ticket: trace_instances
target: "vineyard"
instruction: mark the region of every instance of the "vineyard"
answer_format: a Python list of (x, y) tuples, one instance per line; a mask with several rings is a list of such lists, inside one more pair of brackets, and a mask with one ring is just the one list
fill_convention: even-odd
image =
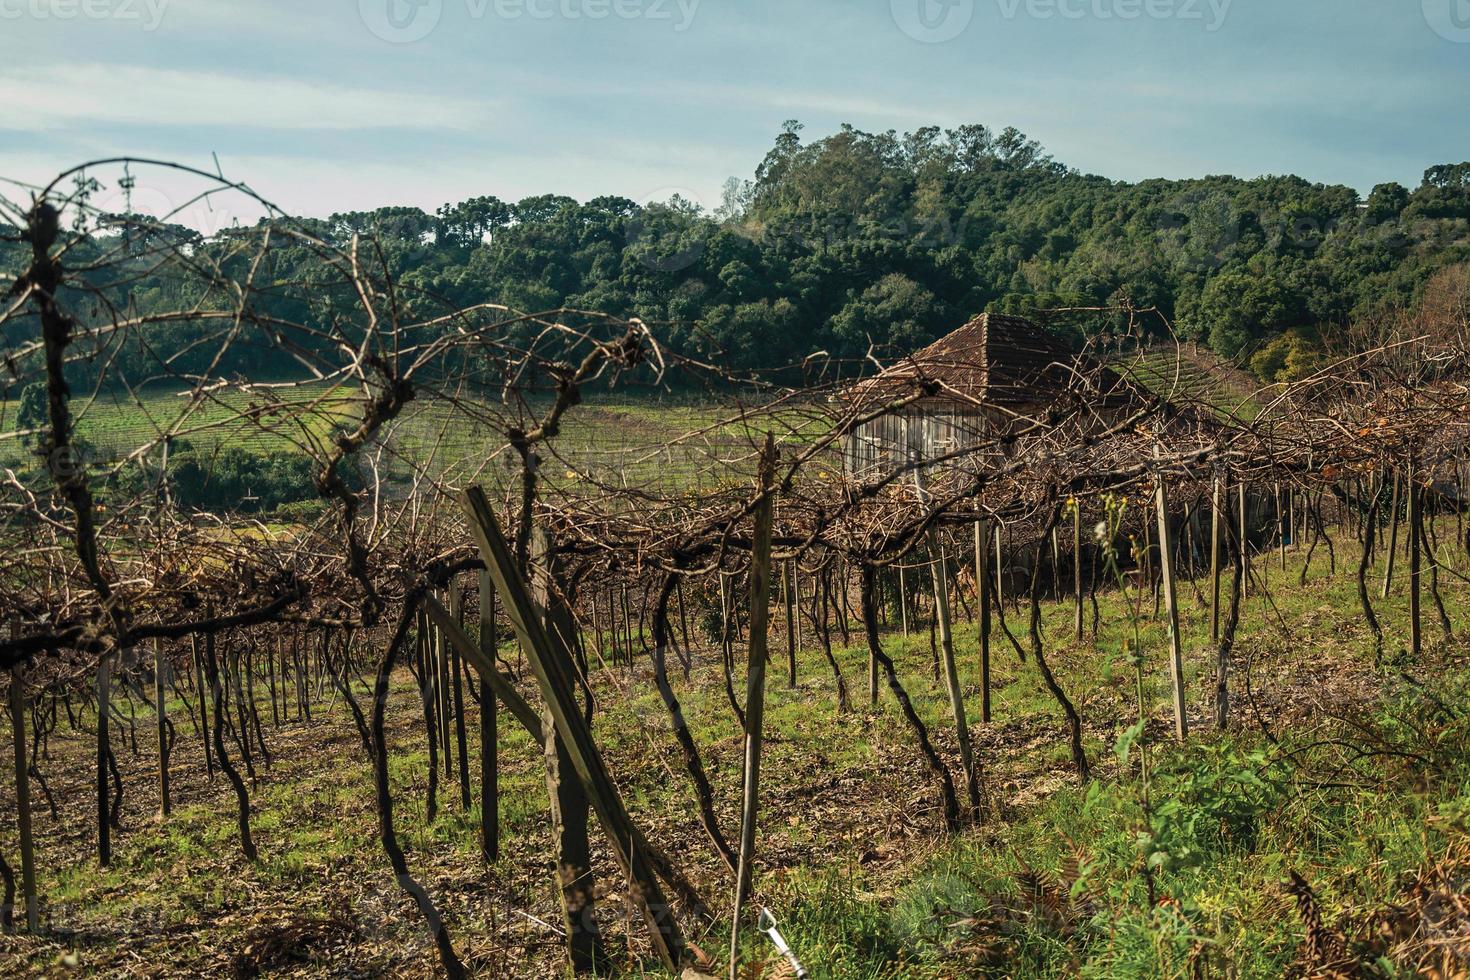
[[(1470, 443), (1470, 297), (1357, 327), (1348, 346), (1301, 381), (1263, 388), (1181, 344), (1076, 353), (1024, 318), (984, 313), (929, 347), (894, 361), (735, 375), (664, 345), (658, 325), (575, 310), (444, 309), (379, 268), (371, 240), (329, 246), (281, 216), (235, 233), (215, 266), (148, 226), (101, 234), (84, 183), (63, 178), (27, 205), (5, 205), (25, 251), (7, 277), (2, 534), (10, 561), (0, 581), (7, 718), (0, 818), (7, 974), (262, 975), (819, 977), (1088, 976), (1463, 976), (1470, 967), (1470, 682), (1466, 448)], [(208, 459), (289, 457), (312, 508), (266, 510), (247, 482), (211, 508), (184, 504), (183, 460), (210, 479)], [(187, 374), (162, 354), (183, 324), (191, 345), (225, 351), (248, 335), (310, 366), (309, 382)], [(202, 299), (174, 313), (134, 315), (99, 283), (166, 265)], [(309, 276), (253, 285), (284, 242), (317, 256)], [(169, 383), (80, 371), (124, 346)], [(1121, 308), (1134, 333), (1168, 331), (1157, 311)], [(209, 194), (252, 195), (215, 174), (191, 172)]]

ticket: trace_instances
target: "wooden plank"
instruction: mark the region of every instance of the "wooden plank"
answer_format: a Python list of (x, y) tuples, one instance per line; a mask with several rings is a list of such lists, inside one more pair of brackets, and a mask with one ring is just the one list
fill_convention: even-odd
[(1160, 567), (1168, 627), (1170, 650), (1169, 662), (1176, 726), (1176, 736), (1181, 742), (1188, 737), (1188, 726), (1184, 686), (1179, 618), (1174, 573), (1174, 560), (1166, 490), (1163, 474), (1155, 474), (1155, 493)]
[(573, 696), (574, 680), (557, 671), (550, 640), (538, 616), (516, 562), (483, 491), (473, 486), (464, 493), (464, 505), (471, 529), (505, 607), (507, 615), (537, 679), (555, 723), (620, 866), (650, 930), (653, 946), (662, 963), (672, 971), (679, 969), (685, 956), (685, 944), (672, 908), (665, 898), (648, 858), (650, 848), (642, 833), (632, 822)]
[(438, 628), (442, 630), (447, 641), (455, 647), (477, 671), (482, 679), (487, 682), (500, 700), (533, 738), (540, 741), (540, 721), (536, 712), (473, 640), (434, 597), (426, 594), (422, 601), (423, 609)]

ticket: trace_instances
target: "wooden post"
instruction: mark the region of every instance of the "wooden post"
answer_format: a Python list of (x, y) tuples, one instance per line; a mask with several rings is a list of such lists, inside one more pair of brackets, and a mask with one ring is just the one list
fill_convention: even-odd
[(452, 732), (453, 714), (448, 646), (440, 630), (435, 627), (432, 631), (432, 653), (435, 665), (436, 688), (438, 716), (440, 720), (439, 734), (444, 776), (453, 777), (454, 769)]
[(1073, 556), (1074, 628), (1076, 641), (1079, 645), (1083, 642), (1084, 627), (1083, 584), (1081, 556), (1081, 508), (1080, 499), (1073, 497)]
[(171, 811), (169, 767), (169, 751), (167, 731), (167, 716), (164, 672), (167, 664), (161, 639), (154, 639), (154, 696), (156, 711), (158, 755), (158, 780), (161, 802), (161, 816), (168, 817)]
[(990, 652), (991, 629), (990, 586), (987, 552), (989, 541), (989, 536), (986, 518), (982, 518), (976, 522), (974, 531), (976, 552), (975, 559), (976, 590), (979, 619), (979, 648), (981, 664), (982, 698), (982, 723), (990, 724), (992, 716), (992, 703)]
[(1172, 542), (1168, 517), (1168, 503), (1163, 473), (1155, 473), (1157, 525), (1159, 548), (1159, 562), (1170, 644), (1170, 670), (1176, 727), (1176, 736), (1181, 742), (1189, 736), (1184, 686), (1179, 616), (1175, 584)]
[[(462, 808), (467, 814), (471, 807), (471, 792), (466, 724), (464, 713), (464, 687), (462, 667), (462, 660), (456, 649), (446, 642), (445, 646), (449, 661), (452, 678), (456, 744)], [(449, 612), (457, 622), (463, 622), (462, 595), (458, 583), (451, 581), (449, 591)]]
[[(480, 790), (482, 854), (488, 864), (498, 860), (499, 849), (498, 802), (498, 706), (494, 690), (483, 672), (478, 672), (480, 700)], [(481, 568), (479, 575), (479, 604), (480, 649), (487, 662), (493, 664), (496, 656), (494, 593), (488, 572)]]
[(936, 620), (943, 660), (945, 681), (960, 752), (962, 767), (965, 773), (972, 813), (972, 817), (980, 812), (981, 802), (978, 774), (975, 767), (962, 688), (959, 681), (951, 627), (946, 558), (936, 536), (931, 536), (930, 542), (934, 557), (932, 564)]
[(507, 615), (537, 679), (552, 718), (609, 841), (611, 849), (648, 924), (655, 953), (670, 972), (678, 970), (685, 956), (683, 935), (649, 862), (649, 847), (641, 831), (631, 821), (574, 697), (575, 681), (563, 672), (518, 570), (515, 559), (482, 490), (473, 487), (466, 490), (464, 504), (472, 533), (507, 611)]
[(1243, 565), (1245, 571), (1242, 583), (1242, 599), (1249, 593), (1250, 551), (1248, 532), (1248, 496), (1246, 483), (1243, 479), (1238, 485), (1239, 519), (1239, 531)]
[[(541, 712), (541, 730), (551, 822), (556, 843), (557, 876), (562, 909), (562, 924), (573, 969), (578, 973), (602, 970), (601, 936), (595, 918), (595, 879), (592, 867), (588, 831), (589, 805), (585, 784), (574, 775), (574, 767), (549, 706)], [(559, 594), (556, 570), (548, 535), (540, 528), (533, 531), (532, 554), (532, 597), (543, 620), (549, 643), (548, 655), (555, 670), (572, 684), (575, 671), (572, 649), (575, 626), (569, 610)], [(568, 689), (569, 701), (576, 707), (576, 698)]]
[(1381, 598), (1388, 598), (1390, 591), (1394, 571), (1399, 532), (1399, 523), (1401, 507), (1401, 498), (1403, 481), (1400, 474), (1396, 470), (1394, 478), (1392, 498), (1391, 531), (1387, 551), (1385, 572), (1382, 587)]
[[(770, 556), (772, 535), (773, 499), (770, 490), (774, 478), (775, 450), (772, 437), (768, 436), (762, 462), (760, 480), (763, 496), (755, 511), (750, 580), (750, 634), (748, 647), (745, 754), (740, 847), (733, 908), (730, 959), (730, 980), (738, 980), (740, 923), (742, 907), (749, 890), (756, 835), (768, 637), (771, 576)], [(876, 704), (876, 690), (874, 686), (872, 698)]]
[(207, 699), (205, 695), (206, 677), (197, 635), (190, 638), (192, 664), (194, 672), (194, 687), (199, 710), (204, 759), (208, 778), (212, 781), (214, 771), (212, 755), (211, 732), (208, 711), (206, 707)]
[(111, 655), (104, 655), (98, 665), (95, 680), (95, 690), (98, 714), (96, 742), (96, 787), (98, 847), (99, 864), (103, 867), (109, 867), (111, 858), (109, 777), (107, 761), (110, 750), (110, 711)]
[(788, 661), (788, 686), (794, 690), (797, 685), (796, 642), (796, 614), (793, 600), (792, 561), (787, 561), (782, 565), (784, 603)]
[(898, 569), (899, 581), (899, 599), (902, 634), (903, 639), (902, 648), (905, 652), (909, 633), (909, 622), (907, 614), (907, 595), (905, 567), (901, 563)]
[(1053, 526), (1051, 537), (1051, 551), (1053, 567), (1053, 597), (1060, 603), (1060, 559), (1059, 529)]
[(793, 559), (791, 569), (795, 624), (795, 632), (796, 648), (799, 653), (802, 649), (801, 598), (800, 587), (800, 566), (798, 561)]
[(994, 529), (994, 561), (996, 577), (994, 585), (995, 589), (994, 598), (997, 606), (1002, 606), (1006, 599), (1003, 567), (1002, 542), (1002, 524), (997, 519)]
[(9, 704), (11, 712), (19, 842), (21, 854), (22, 882), (22, 893), (25, 904), (27, 929), (33, 933), (39, 929), (34, 848), (32, 833), (26, 729), (25, 721), (28, 716), (28, 709), (23, 687), (21, 669), (17, 666), (10, 670)]
[(1287, 570), (1286, 555), (1286, 543), (1287, 533), (1285, 520), (1286, 512), (1283, 508), (1280, 483), (1278, 481), (1274, 487), (1275, 511), (1278, 542), (1278, 551), (1280, 567), (1283, 572)]
[(1403, 493), (1407, 503), (1408, 518), (1409, 552), (1411, 643), (1411, 654), (1417, 658), (1422, 652), (1421, 602), (1421, 561), (1422, 511), (1415, 462), (1411, 459), (1405, 471)]
[(1211, 572), (1211, 636), (1212, 644), (1218, 644), (1220, 633), (1220, 597), (1221, 579), (1220, 552), (1224, 528), (1223, 521), (1223, 509), (1226, 497), (1223, 477), (1218, 473), (1214, 476), (1212, 490), (1211, 540), (1210, 554)]

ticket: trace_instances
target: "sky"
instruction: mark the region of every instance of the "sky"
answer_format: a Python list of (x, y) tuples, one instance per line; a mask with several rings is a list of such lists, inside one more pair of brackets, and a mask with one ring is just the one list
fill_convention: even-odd
[[(662, 200), (676, 193), (714, 209), (727, 177), (749, 178), (787, 119), (799, 119), (812, 139), (848, 123), (870, 132), (975, 123), (1020, 128), (1068, 166), (1118, 179), (1291, 173), (1366, 191), (1390, 179), (1414, 187), (1427, 166), (1470, 159), (1470, 0), (0, 0), (0, 179), (0, 194), (13, 200), (77, 163), (123, 155), (166, 159), (225, 174), (290, 212), (317, 216), (389, 205), (436, 206), (487, 193), (509, 200), (541, 193)], [(239, 201), (191, 202), (194, 184), (176, 172), (134, 166), (133, 208), (155, 214), (176, 210), (186, 223), (209, 227), (251, 217)], [(122, 193), (104, 167), (102, 196)]]

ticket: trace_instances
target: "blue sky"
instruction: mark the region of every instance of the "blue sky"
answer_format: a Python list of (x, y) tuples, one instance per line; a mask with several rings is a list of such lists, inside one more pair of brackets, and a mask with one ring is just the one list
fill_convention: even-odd
[[(313, 214), (399, 203), (431, 208), (477, 194), (565, 193), (582, 199), (609, 192), (645, 201), (679, 192), (714, 207), (727, 176), (749, 177), (786, 118), (799, 118), (813, 137), (848, 122), (869, 131), (976, 122), (1021, 128), (1068, 165), (1117, 178), (1292, 172), (1365, 190), (1385, 179), (1416, 185), (1426, 166), (1470, 158), (1470, 0), (227, 0), (0, 0), (0, 175), (34, 182), (90, 157), (128, 153), (223, 167), (290, 211)], [(173, 176), (142, 177), (136, 196), (177, 203), (184, 191)]]

